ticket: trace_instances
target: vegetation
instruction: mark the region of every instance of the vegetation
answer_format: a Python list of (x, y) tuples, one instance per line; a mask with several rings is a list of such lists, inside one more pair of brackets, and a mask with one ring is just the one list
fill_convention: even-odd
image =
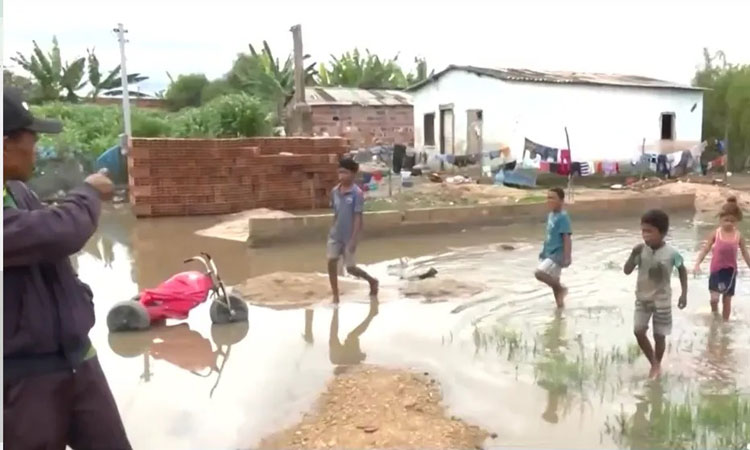
[[(108, 77), (102, 78), (98, 61), (93, 50), (88, 52), (88, 57), (79, 57), (70, 62), (63, 63), (57, 39), (53, 38), (52, 49), (46, 53), (40, 48), (36, 41), (33, 41), (34, 48), (31, 54), (27, 56), (19, 52), (16, 57), (10, 58), (15, 62), (33, 78), (32, 87), (27, 91), (31, 95), (30, 100), (35, 103), (63, 100), (73, 103), (80, 101), (80, 91), (90, 83), (93, 89), (89, 96), (95, 99), (99, 94), (110, 95), (116, 95), (122, 91), (117, 89), (119, 85), (119, 66), (108, 73)], [(129, 74), (128, 78), (133, 85), (148, 78), (137, 74)], [(86, 78), (86, 70), (88, 62), (88, 77)], [(140, 95), (134, 91), (132, 95)]]
[(177, 111), (184, 108), (200, 106), (204, 89), (209, 85), (209, 81), (204, 74), (187, 74), (185, 75), (179, 75), (176, 80), (172, 80), (170, 75), (171, 82), (165, 94), (165, 99), (168, 106), (171, 111)]
[(703, 87), (709, 89), (704, 92), (703, 137), (713, 144), (717, 140), (728, 139), (729, 159), (730, 168), (741, 169), (747, 167), (750, 160), (750, 65), (737, 65), (728, 63), (724, 54), (720, 51), (712, 55), (708, 50), (704, 48), (704, 65), (696, 72), (693, 82), (695, 86)]
[(346, 52), (339, 57), (331, 56), (331, 62), (327, 65), (322, 63), (319, 68), (318, 83), (324, 86), (338, 86), (355, 87), (365, 89), (402, 89), (428, 78), (426, 60), (418, 58), (414, 60), (417, 65), (417, 72), (405, 74), (398, 62), (398, 55), (391, 59), (382, 59), (366, 50), (364, 56), (356, 48), (350, 52)]

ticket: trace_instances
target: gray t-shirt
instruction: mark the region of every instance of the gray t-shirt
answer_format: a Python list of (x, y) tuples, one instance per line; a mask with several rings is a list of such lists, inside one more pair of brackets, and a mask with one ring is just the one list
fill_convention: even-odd
[(677, 251), (668, 244), (664, 244), (663, 246), (655, 250), (645, 244), (636, 260), (636, 264), (638, 268), (638, 274), (636, 290), (636, 299), (640, 301), (652, 301), (658, 304), (671, 304), (671, 276), (674, 268), (678, 268), (683, 266), (683, 258)]
[(347, 191), (343, 191), (340, 185), (332, 189), (331, 198), (331, 205), (333, 209), (335, 218), (329, 234), (329, 239), (338, 243), (347, 244), (350, 240), (352, 235), (354, 223), (354, 219), (357, 214), (362, 214), (364, 202), (364, 195), (362, 191), (358, 186), (354, 185)]

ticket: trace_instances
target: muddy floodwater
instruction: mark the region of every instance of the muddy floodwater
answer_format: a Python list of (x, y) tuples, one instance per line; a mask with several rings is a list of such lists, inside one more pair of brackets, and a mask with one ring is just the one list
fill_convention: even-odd
[[(663, 378), (657, 382), (647, 380), (648, 364), (639, 352), (632, 335), (635, 276), (625, 277), (620, 269), (632, 246), (639, 242), (638, 218), (584, 223), (574, 220), (573, 266), (562, 275), (570, 290), (565, 311), (556, 313), (551, 294), (532, 278), (544, 224), (471, 229), (461, 233), (394, 237), (363, 242), (358, 252), (360, 261), (383, 282), (378, 315), (371, 315), (369, 299), (346, 296), (337, 312), (325, 302), (311, 309), (274, 310), (251, 305), (249, 326), (211, 327), (207, 304), (193, 311), (189, 320), (139, 334), (109, 335), (104, 320), (109, 307), (185, 268), (181, 261), (203, 250), (211, 253), (228, 285), (276, 270), (301, 272), (325, 270), (324, 243), (299, 244), (284, 248), (248, 249), (241, 243), (195, 236), (194, 232), (212, 224), (213, 218), (135, 221), (124, 208), (104, 212), (99, 232), (74, 260), (80, 275), (94, 289), (98, 321), (91, 334), (135, 448), (250, 448), (269, 434), (298, 422), (303, 412), (309, 409), (334, 375), (335, 363), (368, 364), (427, 371), (440, 381), (449, 412), (498, 435), (485, 446), (540, 448), (740, 448), (750, 441), (750, 271), (741, 267), (732, 320), (725, 324), (710, 315), (706, 275), (689, 279), (689, 305), (684, 311), (674, 310), (674, 325), (665, 357)], [(486, 290), (470, 297), (430, 303), (398, 294), (398, 258), (407, 257), (413, 266), (438, 269), (438, 275), (485, 286)], [(672, 216), (671, 244), (684, 254), (687, 266), (691, 268), (700, 242), (712, 225), (694, 223), (690, 217)], [(675, 275), (672, 288), (679, 293), (679, 282)]]

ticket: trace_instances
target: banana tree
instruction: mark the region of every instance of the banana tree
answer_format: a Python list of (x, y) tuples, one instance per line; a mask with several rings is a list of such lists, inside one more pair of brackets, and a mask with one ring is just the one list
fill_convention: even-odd
[[(102, 74), (99, 61), (95, 54), (95, 50), (87, 50), (88, 56), (88, 81), (92, 88), (90, 93), (90, 97), (95, 100), (101, 95), (107, 96), (118, 95), (122, 94), (121, 76), (120, 72), (121, 66), (119, 65), (107, 73), (105, 78)], [(127, 80), (129, 86), (137, 84), (149, 78), (138, 73), (127, 74)], [(129, 95), (138, 96), (143, 96), (137, 92), (129, 91)]]
[(50, 101), (57, 100), (61, 97), (62, 85), (62, 64), (58, 42), (56, 36), (53, 39), (53, 46), (49, 53), (45, 54), (41, 49), (36, 41), (33, 41), (34, 48), (30, 56), (28, 57), (19, 52), (11, 59), (32, 76), (36, 81), (39, 87), (38, 96), (38, 101)]
[(363, 56), (356, 47), (353, 51), (344, 53), (339, 57), (331, 55), (331, 60), (328, 65), (321, 64), (318, 73), (318, 83), (324, 86), (342, 86), (366, 89), (376, 89), (403, 88), (407, 86), (407, 79), (398, 63), (398, 55), (391, 59), (383, 59), (367, 50)]

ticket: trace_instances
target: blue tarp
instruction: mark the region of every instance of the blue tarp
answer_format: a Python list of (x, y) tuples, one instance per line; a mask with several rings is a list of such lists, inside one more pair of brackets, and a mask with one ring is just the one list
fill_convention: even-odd
[(98, 171), (104, 168), (108, 170), (110, 178), (116, 181), (124, 178), (124, 174), (123, 159), (121, 153), (121, 147), (117, 145), (103, 152), (96, 160), (94, 165), (95, 170)]

